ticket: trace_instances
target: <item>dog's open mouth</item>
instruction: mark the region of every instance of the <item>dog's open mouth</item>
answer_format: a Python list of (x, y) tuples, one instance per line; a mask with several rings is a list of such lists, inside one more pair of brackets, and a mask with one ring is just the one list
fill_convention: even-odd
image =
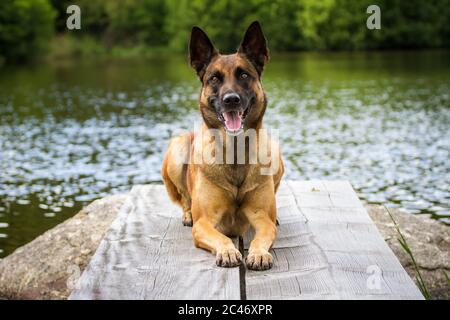
[(224, 112), (218, 115), (219, 119), (220, 120), (221, 120), (228, 134), (232, 135), (236, 135), (240, 134), (243, 130), (244, 126), (244, 122), (249, 110), (247, 107), (245, 111), (240, 110), (230, 111)]

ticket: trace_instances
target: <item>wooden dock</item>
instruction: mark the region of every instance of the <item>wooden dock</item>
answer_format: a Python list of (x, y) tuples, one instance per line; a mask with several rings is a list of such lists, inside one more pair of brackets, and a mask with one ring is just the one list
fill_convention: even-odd
[[(70, 299), (322, 299), (423, 299), (422, 295), (383, 239), (349, 183), (345, 181), (287, 181), (282, 184), (277, 195), (278, 219), (278, 235), (271, 252), (274, 258), (274, 267), (267, 271), (251, 271), (242, 266), (238, 268), (220, 268), (215, 265), (215, 255), (194, 247), (190, 229), (181, 224), (181, 210), (170, 202), (163, 185), (143, 185), (134, 187), (71, 295)], [(247, 235), (242, 239), (235, 239), (237, 249), (246, 250), (252, 235)]]

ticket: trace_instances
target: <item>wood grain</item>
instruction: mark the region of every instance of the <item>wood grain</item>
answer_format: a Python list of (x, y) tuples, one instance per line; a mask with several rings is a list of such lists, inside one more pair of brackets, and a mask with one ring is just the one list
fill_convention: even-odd
[[(280, 188), (281, 194), (277, 196), (278, 218), (278, 235), (271, 252), (274, 258), (274, 266), (271, 270), (260, 272), (246, 270), (246, 295), (248, 299), (423, 299), (422, 295), (396, 258), (381, 236), (349, 183), (345, 181), (287, 181)], [(253, 235), (251, 231), (243, 239), (246, 250)], [(290, 207), (295, 202), (296, 208)]]
[[(226, 269), (217, 267), (212, 254), (194, 247), (190, 229), (181, 225), (181, 210), (169, 201), (162, 185), (135, 186), (131, 191), (128, 198), (71, 295), (69, 299), (241, 299), (240, 288), (248, 299), (424, 299), (419, 291), (382, 238), (348, 181), (288, 181), (281, 184), (277, 194), (278, 222), (278, 235), (271, 252), (274, 257), (274, 266), (271, 270), (260, 272), (236, 268)], [(242, 238), (246, 250), (254, 234), (252, 230)], [(239, 288), (243, 282), (245, 276), (245, 287)]]
[(215, 265), (215, 258), (211, 253), (195, 248), (192, 239), (191, 228), (183, 226), (181, 222), (181, 211), (171, 203), (161, 185), (135, 186), (130, 193), (129, 201), (125, 203), (72, 293), (69, 299), (240, 299), (239, 268), (220, 268)]

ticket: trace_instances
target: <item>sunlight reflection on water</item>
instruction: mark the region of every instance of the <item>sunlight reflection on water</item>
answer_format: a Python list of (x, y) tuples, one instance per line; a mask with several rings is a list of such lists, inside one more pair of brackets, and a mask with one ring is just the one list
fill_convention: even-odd
[[(178, 58), (177, 62), (184, 71), (180, 74), (167, 73), (166, 78), (144, 83), (143, 79), (161, 76), (161, 72), (154, 72), (154, 67), (120, 61), (119, 66), (112, 64), (113, 72), (96, 69), (96, 79), (91, 80), (92, 66), (75, 70), (75, 66), (62, 68), (78, 75), (76, 79), (65, 79), (59, 66), (37, 75), (34, 71), (19, 70), (9, 83), (0, 77), (0, 148), (0, 257), (78, 211), (82, 205), (100, 197), (129, 190), (132, 185), (159, 182), (162, 157), (170, 137), (179, 132), (191, 129), (199, 117), (196, 103), (200, 84)], [(269, 107), (265, 118), (266, 126), (279, 129), (281, 146), (286, 165), (286, 179), (349, 179), (363, 200), (372, 203), (381, 203), (413, 213), (427, 213), (447, 224), (450, 220), (450, 130), (450, 82), (447, 65), (431, 74), (381, 75), (375, 80), (370, 76), (362, 76), (364, 69), (353, 77), (349, 69), (346, 76), (336, 67), (335, 73), (309, 77), (307, 71), (291, 70), (287, 77), (281, 76), (288, 61), (278, 62), (263, 81), (269, 98)], [(25, 81), (32, 83), (29, 87), (16, 85)]]

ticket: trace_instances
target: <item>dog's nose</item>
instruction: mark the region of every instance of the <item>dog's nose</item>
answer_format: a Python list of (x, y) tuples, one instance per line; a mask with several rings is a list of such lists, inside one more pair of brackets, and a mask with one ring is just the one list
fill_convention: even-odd
[(236, 105), (240, 103), (240, 96), (236, 93), (228, 93), (223, 96), (223, 100), (224, 104), (228, 106), (231, 105)]

